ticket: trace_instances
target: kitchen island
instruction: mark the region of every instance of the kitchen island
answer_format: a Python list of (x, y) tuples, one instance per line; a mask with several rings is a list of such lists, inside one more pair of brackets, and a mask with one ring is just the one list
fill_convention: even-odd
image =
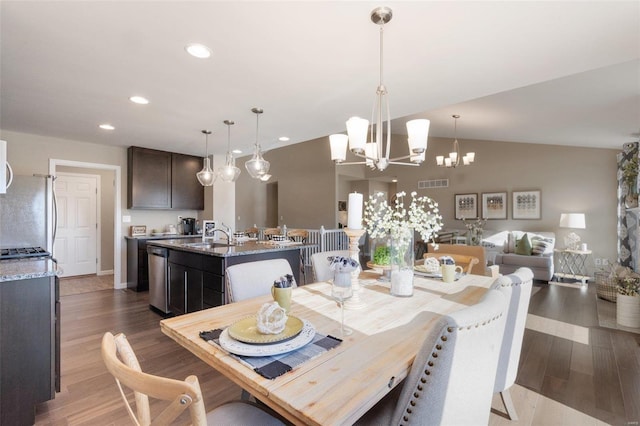
[(147, 245), (161, 247), (168, 249), (167, 293), (169, 308), (172, 314), (178, 315), (222, 305), (226, 303), (225, 284), (225, 274), (228, 267), (235, 264), (272, 259), (286, 259), (290, 265), (297, 283), (301, 283), (300, 278), (301, 261), (300, 251), (305, 245), (286, 242), (279, 244), (263, 241), (255, 241), (237, 242), (230, 245), (223, 241), (187, 241), (178, 239), (166, 240), (147, 241)]
[(29, 425), (34, 423), (35, 405), (54, 398), (55, 391), (60, 390), (59, 313), (58, 290), (55, 276), (57, 272), (55, 263), (48, 258), (0, 260), (0, 425)]

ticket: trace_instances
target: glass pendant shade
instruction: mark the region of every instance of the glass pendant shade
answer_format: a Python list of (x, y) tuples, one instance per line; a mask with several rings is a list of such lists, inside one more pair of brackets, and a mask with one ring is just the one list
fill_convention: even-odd
[(411, 153), (416, 154), (424, 152), (427, 147), (427, 140), (430, 123), (430, 121), (426, 119), (417, 119), (406, 122), (406, 125), (408, 137), (408, 142)]
[(205, 134), (206, 144), (206, 155), (203, 161), (203, 169), (196, 174), (198, 180), (202, 186), (212, 186), (216, 179), (216, 175), (212, 169), (211, 169), (209, 156), (208, 155), (208, 136), (212, 132), (207, 130), (202, 130), (202, 133)]
[(251, 160), (245, 162), (245, 167), (250, 176), (257, 179), (263, 176), (268, 173), (270, 167), (270, 163), (263, 158), (261, 153), (258, 147)]
[(351, 117), (346, 123), (350, 151), (361, 154), (365, 152), (365, 148), (369, 124), (368, 120), (357, 117)]
[(230, 149), (230, 131), (231, 125), (235, 124), (234, 122), (229, 120), (225, 120), (224, 122), (228, 127), (228, 142), (226, 159), (225, 166), (219, 167), (218, 169), (218, 173), (221, 179), (226, 182), (235, 182), (238, 178), (241, 172), (239, 168), (235, 166), (235, 160), (232, 153)]
[(245, 167), (250, 176), (255, 179), (259, 179), (268, 173), (270, 167), (270, 163), (263, 158), (258, 140), (259, 122), (259, 117), (264, 111), (260, 108), (253, 108), (251, 111), (256, 114), (256, 135), (255, 150), (252, 159), (245, 163)]

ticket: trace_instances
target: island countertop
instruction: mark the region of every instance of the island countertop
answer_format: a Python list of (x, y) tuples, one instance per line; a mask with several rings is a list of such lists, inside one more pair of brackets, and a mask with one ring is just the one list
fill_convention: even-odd
[[(254, 254), (267, 253), (277, 251), (290, 251), (299, 250), (304, 247), (308, 247), (308, 244), (288, 242), (277, 243), (269, 241), (257, 241), (235, 242), (228, 246), (224, 240), (206, 241), (213, 244), (213, 247), (197, 246), (198, 242), (194, 243), (178, 239), (171, 239), (167, 240), (160, 240), (148, 241), (147, 245), (157, 246), (170, 249), (219, 257), (230, 257)], [(200, 239), (199, 243), (203, 243)]]
[(31, 259), (16, 259), (4, 260), (0, 262), (0, 282), (12, 281), (53, 276), (57, 275), (57, 268), (55, 263), (49, 258), (33, 258)]

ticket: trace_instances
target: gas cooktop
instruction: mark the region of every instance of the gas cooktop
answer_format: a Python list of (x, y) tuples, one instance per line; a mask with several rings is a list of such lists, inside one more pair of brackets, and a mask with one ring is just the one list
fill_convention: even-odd
[(44, 249), (40, 247), (23, 247), (21, 248), (4, 248), (0, 249), (0, 260), (7, 259), (25, 258), (38, 257), (51, 257), (50, 253)]

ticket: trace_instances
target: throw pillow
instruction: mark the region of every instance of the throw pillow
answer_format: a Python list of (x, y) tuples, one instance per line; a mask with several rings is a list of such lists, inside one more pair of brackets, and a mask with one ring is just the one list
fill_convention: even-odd
[(521, 239), (517, 241), (515, 253), (521, 255), (531, 255), (532, 253), (532, 247), (528, 237), (526, 233), (525, 233)]
[(542, 255), (546, 251), (552, 246), (552, 242), (547, 239), (543, 237), (537, 236), (531, 237), (532, 253), (534, 255)]

